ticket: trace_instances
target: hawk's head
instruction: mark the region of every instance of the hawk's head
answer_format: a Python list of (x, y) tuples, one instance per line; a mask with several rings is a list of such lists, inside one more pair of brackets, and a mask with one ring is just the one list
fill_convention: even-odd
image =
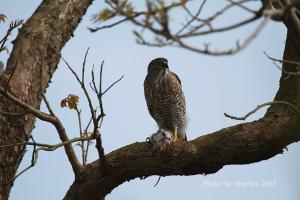
[(168, 60), (164, 58), (157, 58), (153, 60), (152, 60), (148, 66), (148, 73), (156, 73), (163, 72), (162, 75), (166, 70), (167, 68), (168, 70)]

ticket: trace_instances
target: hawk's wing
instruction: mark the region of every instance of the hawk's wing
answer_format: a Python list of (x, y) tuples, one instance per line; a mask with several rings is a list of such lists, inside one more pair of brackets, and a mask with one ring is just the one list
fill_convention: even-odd
[(144, 94), (146, 101), (147, 106), (149, 113), (150, 114), (152, 118), (154, 118), (153, 107), (152, 109), (151, 102), (151, 98), (152, 100), (151, 93), (152, 84), (151, 76), (150, 78), (147, 74), (145, 81), (144, 82)]
[(180, 84), (181, 86), (181, 81), (179, 77), (176, 75), (178, 74), (176, 74), (172, 72), (171, 72), (173, 76), (174, 74), (174, 78), (175, 76), (176, 78)]

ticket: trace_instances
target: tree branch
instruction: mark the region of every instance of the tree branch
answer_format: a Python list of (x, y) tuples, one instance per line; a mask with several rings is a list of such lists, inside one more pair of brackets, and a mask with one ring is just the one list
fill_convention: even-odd
[(287, 102), (279, 101), (271, 101), (273, 102), (262, 103), (264, 104), (257, 105), (255, 109), (252, 110), (242, 117), (238, 117), (224, 113), (225, 116), (232, 119), (239, 120), (245, 120), (251, 115), (258, 111), (260, 109), (266, 106), (269, 106), (273, 104), (281, 104), (289, 106), (299, 115), (300, 114), (295, 106)]
[(166, 155), (161, 155), (159, 151), (153, 152), (152, 146), (144, 142), (131, 144), (112, 152), (106, 156), (111, 166), (109, 174), (99, 171), (100, 162), (96, 161), (87, 166), (86, 172), (88, 173), (83, 182), (74, 182), (64, 199), (69, 200), (75, 199), (79, 200), (84, 199), (93, 200), (100, 199), (110, 192), (116, 187), (124, 182), (140, 177), (155, 175), (163, 176), (178, 175), (210, 174), (215, 173), (225, 165), (238, 164), (247, 164), (268, 159), (279, 153), (283, 153), (283, 148), (289, 144), (300, 140), (300, 136), (299, 132), (293, 132), (293, 129), (283, 127), (288, 125), (289, 117), (285, 116), (279, 118), (273, 118), (263, 119), (256, 122), (248, 123), (226, 128), (211, 134), (205, 135), (191, 141), (187, 142), (176, 143)]
[[(20, 106), (28, 112), (32, 114), (36, 117), (44, 121), (50, 122), (50, 123), (54, 125), (59, 135), (62, 142), (70, 141), (61, 122), (54, 114), (45, 96), (43, 94), (43, 97), (46, 103), (47, 108), (48, 108), (51, 115), (44, 113), (25, 103), (20, 100), (12, 95), (3, 88), (0, 85), (0, 93), (15, 104)], [(76, 176), (77, 176), (82, 169), (82, 167), (76, 155), (72, 146), (68, 143), (63, 145), (65, 148), (65, 150), (71, 165)]]
[[(108, 174), (98, 170), (102, 163), (98, 160), (88, 165), (85, 170), (86, 176), (79, 181), (74, 181), (64, 199), (67, 200), (80, 200), (84, 199), (93, 200), (100, 199), (104, 197), (120, 184), (138, 177), (145, 177), (153, 175), (165, 176), (174, 175), (182, 175), (211, 174), (216, 172), (226, 165), (239, 164), (247, 164), (257, 162), (271, 158), (277, 154), (282, 153), (286, 146), (300, 140), (300, 121), (299, 114), (293, 109), (283, 103), (272, 103), (264, 117), (254, 122), (239, 124), (235, 126), (224, 128), (218, 131), (197, 138), (191, 141), (174, 143), (166, 154), (161, 153), (153, 148), (150, 144), (143, 142), (134, 143), (109, 153), (106, 157), (111, 166)], [(282, 72), (279, 89), (273, 102), (289, 102), (296, 110), (300, 110), (300, 92), (299, 88), (300, 76), (295, 76), (285, 79)], [(287, 38), (284, 56), (283, 60), (300, 60), (300, 49), (294, 42), (296, 37), (293, 32), (289, 30)], [(282, 67), (291, 71), (296, 70), (296, 65), (284, 62)]]

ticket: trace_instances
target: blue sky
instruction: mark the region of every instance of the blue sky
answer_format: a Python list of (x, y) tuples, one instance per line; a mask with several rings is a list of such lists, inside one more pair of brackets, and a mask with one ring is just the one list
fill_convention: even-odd
[[(280, 72), (264, 55), (263, 51), (277, 58), (281, 58), (284, 46), (286, 30), (283, 24), (271, 22), (248, 48), (237, 55), (225, 57), (215, 57), (202, 55), (178, 48), (156, 48), (137, 45), (132, 33), (133, 27), (128, 23), (114, 28), (91, 34), (86, 28), (94, 25), (90, 20), (92, 14), (96, 13), (103, 5), (101, 1), (95, 1), (76, 30), (73, 38), (67, 43), (62, 52), (63, 57), (79, 72), (86, 48), (90, 47), (87, 65), (90, 71), (92, 64), (99, 66), (102, 60), (105, 60), (104, 77), (104, 85), (106, 86), (124, 74), (124, 79), (111, 90), (104, 98), (104, 106), (107, 116), (101, 129), (105, 151), (107, 153), (128, 144), (138, 141), (143, 141), (152, 133), (156, 131), (155, 123), (148, 113), (143, 93), (143, 84), (148, 63), (155, 57), (166, 57), (169, 61), (170, 68), (181, 78), (184, 92), (186, 97), (189, 122), (187, 133), (189, 139), (193, 139), (199, 136), (239, 123), (224, 117), (224, 112), (240, 116), (253, 109), (256, 105), (272, 100), (278, 88)], [(162, 178), (157, 187), (153, 187), (157, 180), (156, 176), (148, 178), (142, 181), (138, 179), (124, 183), (107, 196), (107, 199), (137, 199), (141, 200), (169, 198), (175, 200), (184, 199), (246, 199), (283, 199), (296, 200), (300, 198), (300, 175), (298, 171), (300, 167), (299, 156), (300, 144), (291, 144), (284, 153), (266, 161), (248, 165), (236, 165), (226, 166), (215, 174), (184, 177), (175, 176)], [(11, 193), (10, 200), (25, 199), (33, 200), (38, 199), (62, 199), (64, 195), (73, 181), (73, 173), (62, 148), (54, 152), (41, 152), (36, 166), (17, 179)], [(83, 122), (88, 122), (88, 112), (87, 105), (79, 86), (66, 67), (61, 61), (46, 94), (54, 110), (62, 120), (71, 138), (77, 136), (78, 129), (75, 112), (65, 109), (61, 109), (59, 104), (61, 99), (72, 93), (80, 96), (80, 105), (83, 110)], [(0, 0), (1, 4), (0, 12), (4, 13), (8, 17), (7, 22), (18, 18), (25, 19), (29, 18), (41, 1), (34, 0), (30, 1)], [(55, 130), (51, 125), (37, 120), (33, 135), (36, 141), (52, 144), (58, 143), (59, 139)], [(216, 46), (223, 47), (234, 43), (237, 37), (245, 38), (255, 26), (250, 26), (220, 37), (206, 36), (202, 41), (213, 42)], [(233, 185), (240, 183), (262, 183), (269, 180), (273, 185), (272, 187), (261, 187)], [(25, 168), (30, 162), (30, 147), (18, 170)], [(241, 11), (228, 14), (228, 18), (223, 20), (236, 20), (243, 15)], [(250, 122), (264, 115), (265, 108), (246, 119)], [(97, 154), (94, 150), (90, 152), (89, 161), (97, 160)], [(0, 34), (3, 34), (9, 24), (0, 24)], [(204, 10), (208, 13), (215, 8), (212, 4)], [(2, 54), (0, 58), (5, 64), (8, 55)], [(231, 183), (231, 187), (224, 187), (225, 181)], [(220, 1), (215, 1), (215, 6)], [(220, 24), (225, 22), (220, 20)]]

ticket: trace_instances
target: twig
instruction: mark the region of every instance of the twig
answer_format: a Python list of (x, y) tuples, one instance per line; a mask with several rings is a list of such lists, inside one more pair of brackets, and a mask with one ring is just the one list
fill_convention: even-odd
[[(207, 1), (208, 0), (203, 0), (198, 10), (195, 15), (194, 15), (189, 12), (192, 16), (192, 18), (178, 31), (175, 35), (177, 36), (183, 31), (191, 24), (197, 19), (201, 12), (203, 8)], [(186, 9), (188, 10), (187, 7)]]
[[(86, 97), (88, 101), (88, 106), (89, 104), (90, 111), (92, 118), (94, 124), (97, 124), (96, 117), (94, 112), (94, 108), (91, 100), (90, 95), (89, 95), (84, 83), (80, 80), (78, 75), (77, 74), (72, 68), (68, 62), (62, 57), (62, 59), (65, 63), (80, 85), (83, 90)], [(85, 62), (84, 63), (85, 65)]]
[[(99, 92), (97, 89), (94, 76), (94, 68), (92, 71), (92, 86), (90, 82), (91, 87), (96, 94), (99, 102), (100, 110), (100, 116), (99, 114), (96, 118), (96, 112), (92, 103), (90, 95), (88, 93), (84, 83), (84, 76), (82, 76), (82, 80), (80, 80), (78, 76), (67, 61), (63, 58), (62, 57), (63, 60), (70, 70), (75, 77), (77, 81), (81, 86), (88, 101), (89, 106), (92, 120), (94, 127), (91, 135), (91, 139), (96, 139), (96, 146), (99, 156), (100, 161), (102, 162), (104, 167), (107, 168), (108, 164), (105, 157), (104, 153), (104, 149), (102, 145), (101, 135), (100, 134), (98, 130), (99, 126), (99, 121), (101, 124), (104, 116), (105, 116), (103, 108), (102, 99), (102, 91), (101, 93), (102, 87), (102, 75), (104, 60), (102, 63), (100, 69), (100, 75)], [(84, 163), (85, 161), (86, 159), (87, 161), (87, 157), (85, 152), (83, 152), (82, 157)], [(84, 75), (85, 65), (85, 61), (84, 59), (83, 66), (83, 73)], [(85, 58), (86, 60), (86, 55)]]
[[(160, 41), (156, 42), (147, 42), (142, 36), (136, 32), (134, 32), (138, 39), (137, 42), (144, 45), (160, 47), (168, 45), (172, 46), (185, 48), (192, 51), (204, 54), (213, 55), (231, 55), (239, 52), (245, 48), (250, 44), (271, 18), (284, 16), (286, 12), (292, 10), (293, 6), (300, 4), (298, 2), (294, 3), (279, 9), (273, 9), (270, 3), (263, 4), (261, 8), (257, 10), (253, 10), (243, 4), (251, 0), (238, 0), (240, 1), (227, 0), (229, 3), (212, 15), (204, 19), (200, 19), (199, 16), (207, 0), (203, 0), (199, 5), (199, 8), (195, 14), (192, 13), (185, 4), (187, 3), (180, 1), (166, 6), (162, 4), (158, 6), (154, 3), (150, 1), (147, 1), (146, 10), (138, 12), (134, 10), (128, 12), (122, 8), (118, 2), (106, 1), (106, 3), (110, 6), (110, 10), (113, 14), (108, 19), (110, 20), (118, 16), (126, 17), (110, 25), (101, 27), (104, 28), (109, 28), (119, 24), (125, 21), (130, 21), (135, 25), (142, 28), (142, 30), (147, 30), (156, 35), (166, 39), (167, 42)], [(219, 33), (232, 30), (251, 23), (263, 17), (264, 18), (254, 32), (245, 39), (243, 43), (236, 42), (236, 47), (225, 50), (209, 50), (208, 45), (204, 45), (204, 48), (199, 48), (186, 43), (184, 39), (207, 34)], [(227, 25), (216, 28), (213, 28), (212, 23), (217, 18), (234, 7), (238, 7), (254, 15), (246, 19)], [(182, 7), (188, 14), (190, 18), (177, 32), (173, 33), (171, 31), (168, 13), (172, 8)], [(197, 22), (200, 22), (187, 31), (183, 31)], [(202, 31), (202, 27), (206, 26), (210, 29)], [(145, 17), (141, 19), (137, 16), (142, 16)]]
[(102, 88), (103, 74), (104, 60), (103, 60), (100, 67), (100, 72), (99, 77), (100, 75), (99, 80), (100, 78), (99, 83), (99, 91), (101, 96), (100, 97), (99, 101), (100, 111), (102, 115), (104, 115), (104, 111), (103, 107), (102, 98), (103, 93), (102, 92)]
[(61, 58), (65, 64), (66, 64), (68, 68), (74, 76), (79, 83), (82, 84), (81, 80), (80, 80), (78, 75), (77, 74), (66, 60), (62, 57)]
[(155, 188), (157, 186), (161, 178), (161, 177), (160, 175), (157, 181), (154, 186)]
[[(87, 140), (87, 143), (85, 155), (84, 161), (85, 159), (85, 163), (87, 163), (87, 159), (89, 150), (89, 145), (90, 147), (91, 140)], [(92, 121), (92, 119), (91, 117), (85, 129), (84, 133), (87, 134), (87, 131)]]
[(44, 121), (50, 122), (54, 122), (55, 120), (56, 119), (52, 116), (42, 112), (36, 109), (28, 104), (25, 103), (19, 99), (15, 97), (7, 91), (2, 87), (0, 85), (0, 94), (1, 94), (14, 103), (22, 107), (25, 111), (29, 112), (38, 118)]
[(229, 2), (234, 5), (237, 5), (235, 6), (242, 8), (240, 9), (244, 9), (244, 10), (249, 12), (253, 14), (256, 14), (258, 12), (256, 11), (251, 9), (243, 5), (242, 3), (231, 0), (226, 0)]
[(283, 63), (287, 63), (297, 65), (299, 66), (300, 64), (300, 62), (295, 61), (285, 60), (276, 59), (270, 56), (265, 52), (264, 51), (265, 56), (271, 60), (276, 67), (277, 68), (283, 72), (284, 73), (290, 75), (300, 75), (300, 71), (292, 72), (293, 71), (288, 71), (278, 65), (276, 62), (278, 62), (282, 64)]
[(36, 144), (32, 136), (31, 137), (31, 138), (34, 144), (33, 147), (31, 162), (31, 164), (20, 172), (13, 178), (12, 182), (13, 182), (21, 175), (31, 168), (34, 167), (37, 162), (38, 156), (38, 151), (40, 150), (36, 149)]
[(85, 144), (83, 140), (80, 146), (81, 146), (83, 165), (86, 165), (88, 152), (90, 143), (90, 140), (95, 139), (96, 141), (96, 148), (98, 152), (99, 158), (104, 168), (108, 168), (109, 164), (105, 157), (104, 150), (102, 143), (101, 135), (98, 129), (101, 127), (105, 115), (102, 100), (102, 96), (108, 91), (118, 82), (123, 78), (123, 76), (116, 81), (111, 84), (103, 93), (102, 89), (103, 73), (104, 64), (103, 60), (100, 66), (99, 77), (99, 84), (98, 89), (96, 85), (94, 69), (94, 64), (91, 73), (92, 79), (89, 85), (93, 91), (96, 95), (99, 103), (100, 110), (100, 114), (97, 114), (97, 110), (94, 107), (92, 103), (91, 98), (88, 92), (84, 82), (85, 76), (85, 70), (86, 60), (89, 49), (87, 49), (82, 66), (82, 76), (81, 81), (77, 74), (68, 62), (63, 58), (62, 59), (65, 63), (80, 85), (88, 101), (90, 111), (91, 115), (91, 119), (88, 124), (86, 128), (83, 133), (81, 122), (80, 112), (76, 106), (75, 109), (77, 113), (79, 123), (80, 135), (82, 137), (87, 133), (87, 129), (93, 121), (93, 130), (90, 136), (85, 150)]
[(100, 122), (100, 126), (102, 123), (103, 119), (105, 115), (103, 106), (102, 97), (102, 90), (103, 72), (104, 62), (103, 60), (100, 67), (99, 78), (99, 91), (97, 90), (96, 85), (94, 79), (93, 70), (92, 73), (92, 79), (93, 85), (95, 89), (99, 103), (100, 110), (100, 114), (97, 118), (97, 122), (96, 127), (94, 125), (94, 130), (93, 132), (94, 136), (96, 139), (96, 147), (100, 161), (102, 164), (104, 170), (108, 169), (109, 165), (107, 160), (106, 159), (103, 146), (102, 143), (101, 135), (98, 130), (98, 128), (100, 128), (98, 123)]
[(42, 94), (42, 97), (48, 110), (50, 114), (50, 115), (55, 116), (55, 115), (51, 107), (49, 102), (46, 97), (45, 94)]
[(113, 86), (124, 78), (124, 75), (122, 75), (119, 79), (112, 83), (102, 94), (103, 95), (113, 87)]
[[(25, 103), (12, 95), (2, 87), (0, 85), (0, 94), (1, 94), (5, 97), (10, 100), (17, 105), (21, 106), (21, 107), (35, 116), (41, 120), (49, 122), (54, 125), (59, 135), (62, 142), (65, 142), (69, 140), (69, 139), (61, 122), (56, 116), (53, 116), (40, 111), (30, 105)], [(70, 144), (66, 144), (68, 145), (63, 145), (65, 146), (65, 150), (71, 165), (76, 176), (78, 175), (81, 170), (82, 167), (80, 163), (77, 158), (73, 148)]]
[(84, 85), (85, 74), (85, 70), (86, 60), (89, 50), (89, 48), (88, 48), (85, 54), (84, 59), (82, 66), (82, 82)]
[(277, 59), (268, 55), (265, 51), (263, 52), (266, 57), (271, 60), (274, 61), (281, 63), (288, 63), (298, 65), (300, 65), (300, 62), (299, 61), (295, 61), (285, 60)]
[(24, 141), (11, 144), (9, 144), (1, 145), (0, 148), (1, 149), (7, 148), (15, 146), (28, 145), (34, 146), (35, 145), (39, 147), (41, 147), (40, 150), (49, 151), (54, 151), (59, 148), (65, 146), (69, 145), (76, 142), (85, 141), (93, 139), (92, 135), (86, 135), (88, 136), (79, 137), (75, 137), (66, 141), (58, 143), (53, 145), (41, 143), (33, 142), (28, 142)]
[(1, 39), (0, 44), (0, 52), (4, 50), (5, 48), (4, 46), (6, 42), (7, 41), (9, 36), (14, 29), (23, 24), (23, 20), (14, 20), (16, 21), (12, 21), (9, 26), (9, 28), (6, 33), (4, 37)]
[[(208, 17), (205, 19), (198, 19), (196, 20), (202, 22), (201, 24), (194, 28), (194, 31), (200, 29), (206, 25), (210, 28), (208, 29), (211, 30), (213, 29), (211, 25), (211, 23), (215, 20), (220, 16), (224, 14), (225, 12), (229, 10), (235, 6), (235, 4), (229, 4), (227, 5), (221, 9), (219, 10), (214, 14), (209, 17)], [(241, 0), (235, 3), (241, 4), (251, 1), (249, 0)], [(192, 18), (194, 16), (189, 12), (187, 13), (189, 13)]]
[[(178, 36), (180, 38), (184, 38), (196, 36), (205, 35), (213, 33), (218, 33), (231, 30), (242, 26), (248, 24), (257, 20), (262, 16), (258, 14), (256, 15), (254, 15), (254, 16), (239, 22), (226, 26), (218, 28), (211, 29), (206, 31), (198, 32), (193, 31), (191, 32), (186, 33)], [(197, 27), (196, 29), (198, 29)]]
[(283, 72), (283, 73), (288, 74), (287, 78), (291, 75), (300, 75), (300, 71), (295, 72), (291, 72), (286, 70), (278, 65), (277, 63), (273, 61), (273, 63), (277, 68)]
[(94, 28), (88, 28), (88, 30), (92, 31), (90, 32), (95, 32), (100, 30), (102, 29), (106, 29), (111, 28), (124, 22), (129, 20), (129, 18), (127, 17), (111, 24), (98, 27)]
[[(78, 120), (79, 128), (80, 137), (83, 137), (82, 126), (81, 115), (81, 111), (77, 109), (79, 108), (75, 107), (75, 112), (76, 110)], [(85, 145), (84, 141), (81, 141), (81, 145), (82, 157), (82, 162), (84, 166), (86, 165), (85, 158)]]
[(0, 148), (1, 149), (12, 147), (17, 146), (28, 145), (32, 146), (34, 145), (38, 146), (45, 147), (49, 148), (53, 146), (53, 145), (46, 144), (42, 143), (36, 143), (24, 141), (19, 141), (21, 142), (18, 142), (10, 144), (1, 145)]
[(265, 17), (255, 30), (246, 38), (242, 44), (240, 44), (238, 40), (236, 43), (236, 46), (237, 47), (226, 50), (210, 50), (206, 44), (204, 48), (197, 48), (192, 46), (185, 43), (181, 40), (177, 38), (172, 38), (179, 44), (173, 46), (182, 47), (192, 51), (204, 54), (217, 56), (224, 55), (231, 55), (239, 52), (243, 49), (244, 49), (253, 41), (266, 25), (269, 21), (270, 18), (266, 17)]
[(249, 116), (253, 114), (263, 107), (268, 106), (274, 104), (280, 104), (287, 105), (293, 109), (298, 115), (299, 113), (296, 107), (296, 106), (290, 103), (282, 101), (271, 101), (273, 102), (269, 102), (261, 104), (256, 106), (256, 108), (249, 112), (244, 116), (242, 117), (238, 117), (224, 113), (225, 116), (232, 119), (239, 120), (246, 120)]

